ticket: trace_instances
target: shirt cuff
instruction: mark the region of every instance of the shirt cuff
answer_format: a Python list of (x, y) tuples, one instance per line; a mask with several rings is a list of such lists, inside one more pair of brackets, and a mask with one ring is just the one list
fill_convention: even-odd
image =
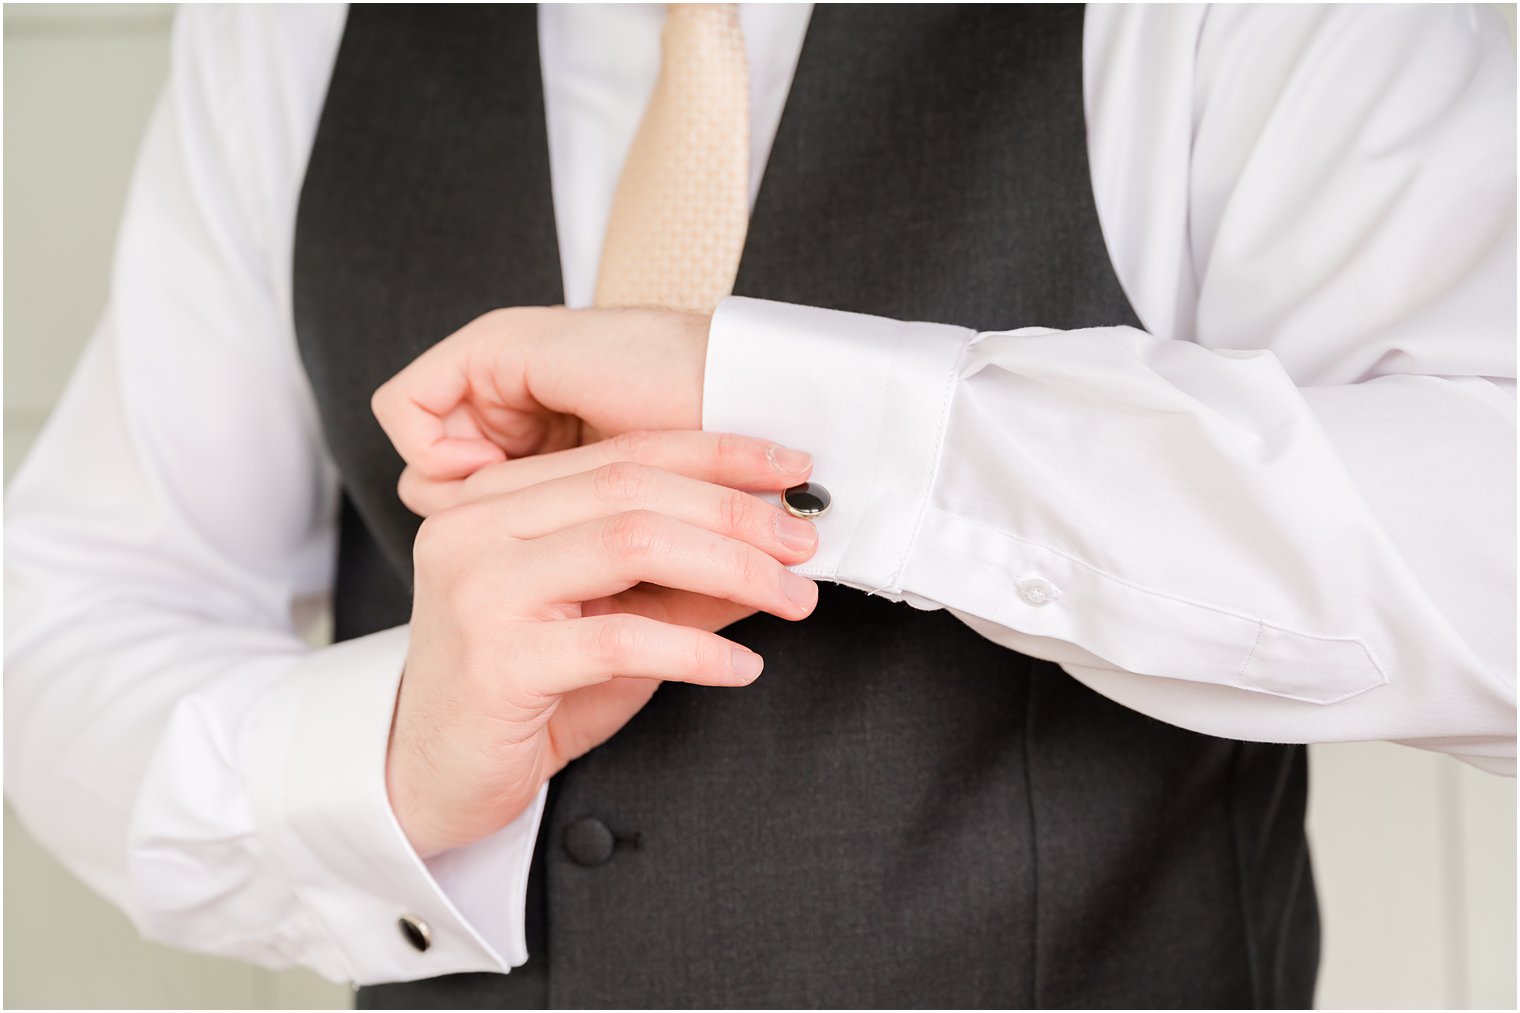
[[(384, 776), (390, 728), (408, 643), (408, 628), (399, 627), (316, 651), (297, 664), (253, 714), (245, 757), (257, 829), (308, 912), (320, 923), (355, 984), (370, 984), (473, 971), (506, 972), (527, 959), (523, 925), (526, 884), (546, 789), (541, 789), (533, 805), (505, 828), (474, 844), (423, 862), (408, 842), (390, 806)], [(420, 952), (401, 927), (403, 917), (423, 926), (429, 945)]]
[(758, 437), (813, 454), (813, 479), (827, 487), (833, 500), (829, 512), (816, 520), (821, 542), (817, 554), (794, 571), (902, 600), (901, 575), (924, 515), (942, 447), (961, 356), (975, 334), (971, 329), (939, 324), (905, 322), (859, 314), (731, 296), (720, 304), (712, 317), (704, 380), (703, 429)]

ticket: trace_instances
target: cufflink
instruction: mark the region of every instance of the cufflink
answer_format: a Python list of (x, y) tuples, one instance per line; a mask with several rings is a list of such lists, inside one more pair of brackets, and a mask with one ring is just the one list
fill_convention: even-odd
[(426, 922), (414, 915), (408, 914), (398, 918), (398, 926), (403, 936), (412, 947), (419, 952), (425, 952), (431, 947), (431, 934)]
[(826, 488), (816, 482), (806, 482), (787, 489), (781, 495), (782, 506), (791, 515), (806, 519), (813, 519), (827, 512), (831, 505), (831, 496)]

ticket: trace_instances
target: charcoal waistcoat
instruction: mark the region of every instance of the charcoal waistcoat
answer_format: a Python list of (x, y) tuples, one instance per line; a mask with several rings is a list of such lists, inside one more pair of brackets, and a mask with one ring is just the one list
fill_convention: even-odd
[[(954, 620), (832, 586), (804, 624), (754, 617), (727, 632), (766, 656), (765, 676), (740, 692), (668, 684), (616, 738), (566, 769), (553, 783), (529, 886), (529, 963), (510, 975), (459, 975), (361, 990), (361, 1006), (1308, 1006), (1318, 954), (1317, 918), (1303, 830), (1306, 772), (1301, 748), (1242, 744), (1188, 733), (1111, 704), (1049, 665), (993, 645)], [(817, 6), (756, 203), (735, 291), (756, 297), (987, 329), (1040, 324), (1062, 329), (1136, 322), (1109, 262), (1090, 187), (1082, 93), (1082, 12), (1079, 7)], [(350, 638), (408, 620), (411, 545), (418, 523), (395, 497), (400, 463), (367, 409), (371, 391), (434, 342), (492, 307), (562, 301), (533, 7), (352, 7), (302, 190), (294, 249), (296, 332), (345, 489), (336, 595), (337, 635)]]

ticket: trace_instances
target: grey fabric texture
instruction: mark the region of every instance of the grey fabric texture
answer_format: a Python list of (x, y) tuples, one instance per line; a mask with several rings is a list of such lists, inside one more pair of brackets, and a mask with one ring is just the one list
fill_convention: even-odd
[[(1151, 720), (1093, 694), (1052, 665), (992, 645), (943, 612), (923, 612), (829, 585), (813, 618), (796, 625), (758, 615), (726, 631), (767, 657), (766, 675), (742, 692), (667, 685), (623, 731), (553, 781), (528, 892), (529, 962), (509, 975), (467, 974), (361, 989), (360, 1007), (1302, 1007), (1312, 1002), (1319, 927), (1303, 827), (1307, 775), (1303, 749), (1210, 739)], [(752, 218), (735, 291), (757, 297), (983, 328), (1136, 323), (1105, 250), (1086, 165), (1079, 6), (817, 6)], [(352, 7), (305, 180), (295, 238), (295, 316), (300, 346), (345, 489), (336, 607), (338, 636), (351, 637), (407, 621), (415, 520), (395, 498), (400, 463), (367, 410), (371, 391), (433, 342), (492, 307), (562, 300), (533, 7)]]

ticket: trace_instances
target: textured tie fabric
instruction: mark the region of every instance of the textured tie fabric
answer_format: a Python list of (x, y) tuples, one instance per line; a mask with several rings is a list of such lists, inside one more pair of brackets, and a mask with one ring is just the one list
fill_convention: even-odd
[(664, 29), (660, 75), (622, 171), (606, 231), (595, 299), (597, 306), (657, 306), (709, 313), (733, 287), (748, 223), (749, 98), (747, 61), (736, 4), (669, 4)]

